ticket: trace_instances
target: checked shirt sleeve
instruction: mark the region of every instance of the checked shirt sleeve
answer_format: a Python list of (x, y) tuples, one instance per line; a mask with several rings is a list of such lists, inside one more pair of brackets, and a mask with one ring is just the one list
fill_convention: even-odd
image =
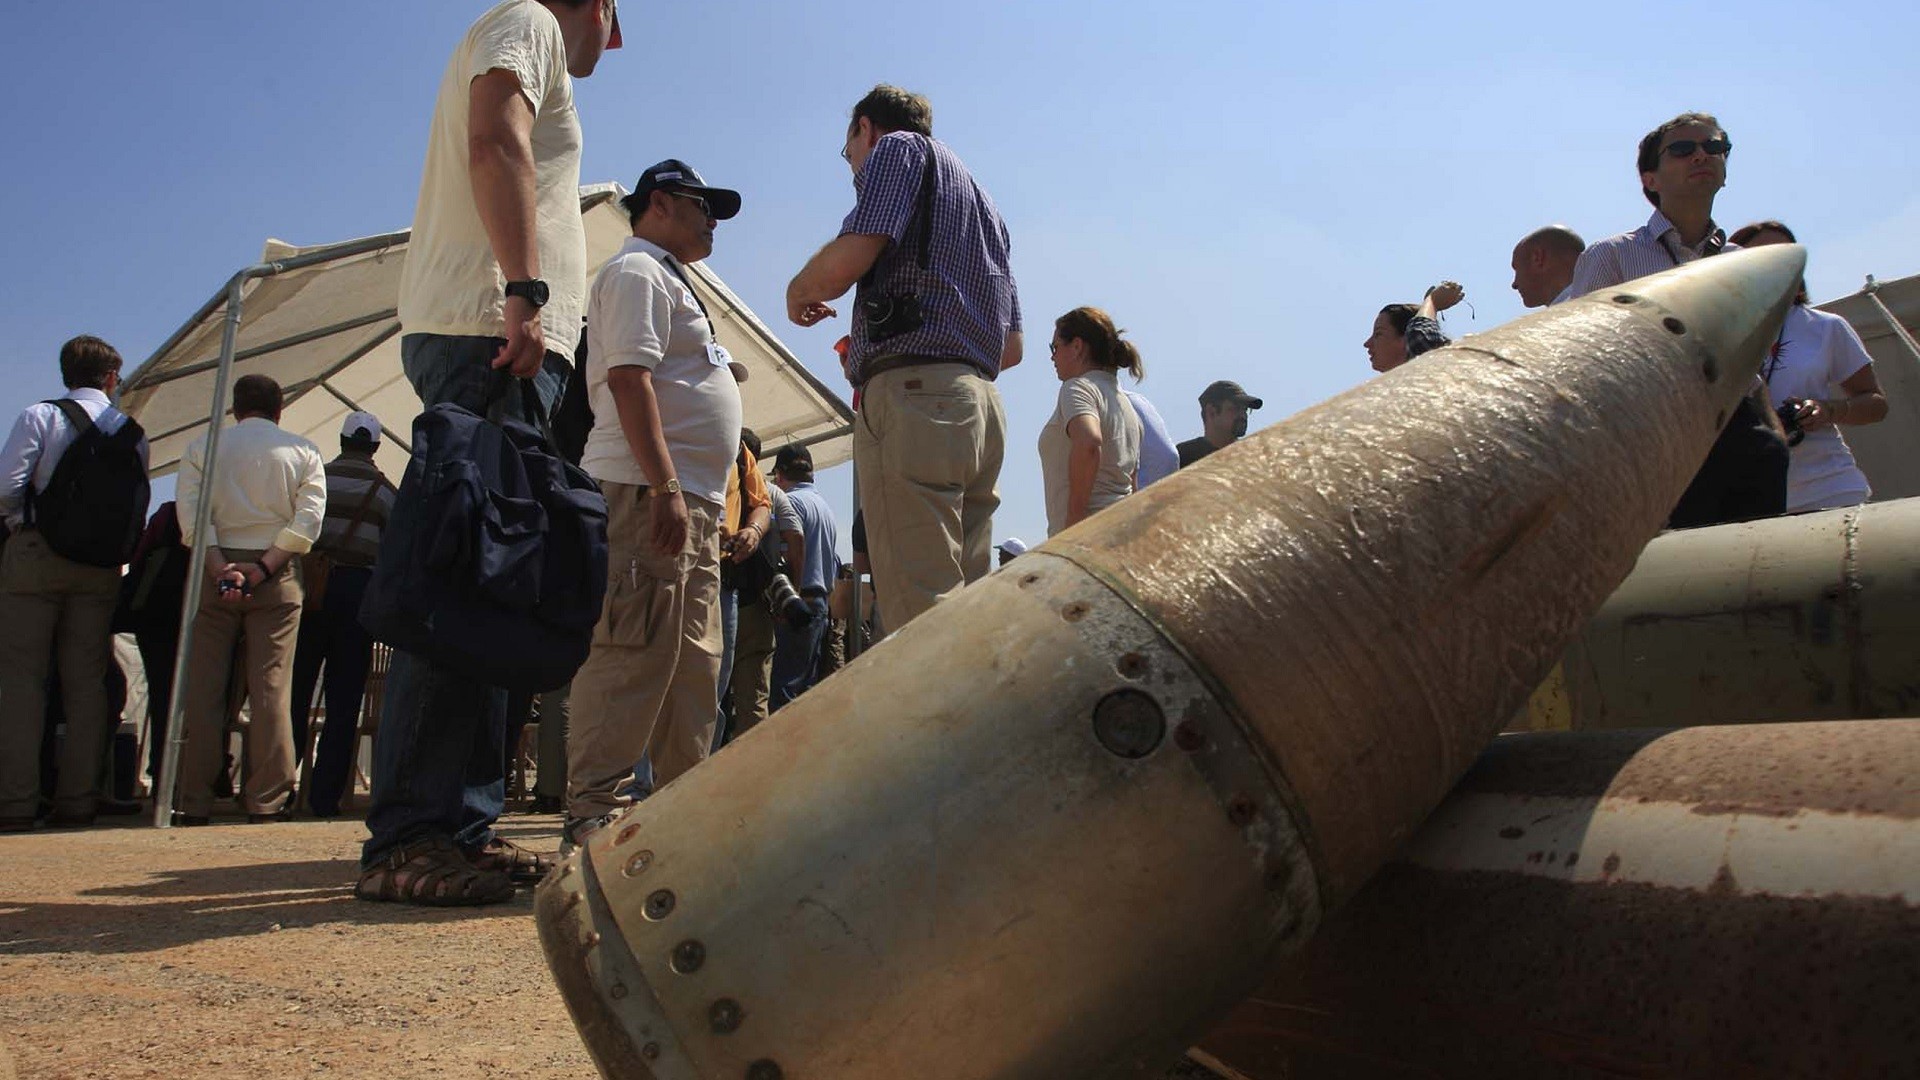
[(930, 154), (915, 138), (898, 132), (881, 137), (863, 167), (858, 202), (842, 224), (840, 235), (885, 235), (897, 244), (903, 240), (917, 201), (923, 170), (928, 167)]

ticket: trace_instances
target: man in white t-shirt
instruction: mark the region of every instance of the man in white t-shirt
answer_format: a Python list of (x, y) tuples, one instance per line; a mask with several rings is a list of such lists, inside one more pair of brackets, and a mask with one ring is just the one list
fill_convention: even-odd
[(566, 843), (572, 845), (634, 801), (622, 792), (643, 753), (652, 761), (656, 786), (665, 785), (704, 759), (711, 746), (723, 644), (719, 606), (719, 538), (727, 485), (740, 443), (742, 409), (738, 386), (686, 267), (712, 254), (715, 224), (738, 213), (741, 199), (735, 191), (707, 186), (693, 169), (675, 159), (650, 167), (624, 201), (634, 234), (595, 278), (589, 291), (586, 384), (595, 421), (580, 466), (600, 483), (609, 507), (609, 588), (589, 658), (573, 680)]
[[(439, 86), (414, 222), (398, 295), (403, 370), (425, 406), (451, 402), (479, 413), (531, 418), (513, 379), (531, 379), (542, 409), (551, 410), (567, 380), (585, 307), (586, 246), (578, 196), (581, 131), (570, 79), (590, 76), (606, 49), (620, 46), (615, 0), (504, 0), (473, 24), (454, 51)], [(495, 836), (491, 827), (504, 806), (505, 690), (479, 685), (403, 651), (391, 663), (375, 757), (373, 796), (356, 894), (363, 899), (441, 906), (493, 903), (511, 899), (514, 882), (537, 882), (552, 862)]]

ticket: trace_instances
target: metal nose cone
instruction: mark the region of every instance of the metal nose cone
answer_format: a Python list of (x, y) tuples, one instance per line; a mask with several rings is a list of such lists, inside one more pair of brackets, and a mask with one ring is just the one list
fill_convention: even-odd
[(1644, 302), (1662, 310), (1662, 326), (1676, 335), (1693, 338), (1718, 367), (1718, 376), (1743, 379), (1757, 372), (1774, 340), (1803, 278), (1806, 259), (1804, 247), (1789, 244), (1734, 251), (1718, 257), (1698, 260), (1665, 272), (1597, 291), (1577, 302), (1627, 305)]

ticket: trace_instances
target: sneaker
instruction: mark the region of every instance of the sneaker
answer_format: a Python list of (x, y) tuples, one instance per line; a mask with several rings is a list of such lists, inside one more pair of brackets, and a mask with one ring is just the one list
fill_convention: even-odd
[(570, 856), (577, 848), (583, 844), (587, 836), (610, 823), (615, 815), (607, 814), (592, 818), (568, 818), (563, 828), (560, 852), (562, 858)]

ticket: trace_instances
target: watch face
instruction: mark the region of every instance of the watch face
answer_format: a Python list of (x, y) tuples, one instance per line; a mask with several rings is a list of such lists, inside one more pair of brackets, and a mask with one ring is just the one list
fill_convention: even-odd
[(549, 286), (542, 280), (534, 279), (527, 281), (509, 282), (505, 288), (505, 294), (510, 297), (518, 296), (528, 301), (537, 308), (542, 307), (548, 302), (550, 294)]

